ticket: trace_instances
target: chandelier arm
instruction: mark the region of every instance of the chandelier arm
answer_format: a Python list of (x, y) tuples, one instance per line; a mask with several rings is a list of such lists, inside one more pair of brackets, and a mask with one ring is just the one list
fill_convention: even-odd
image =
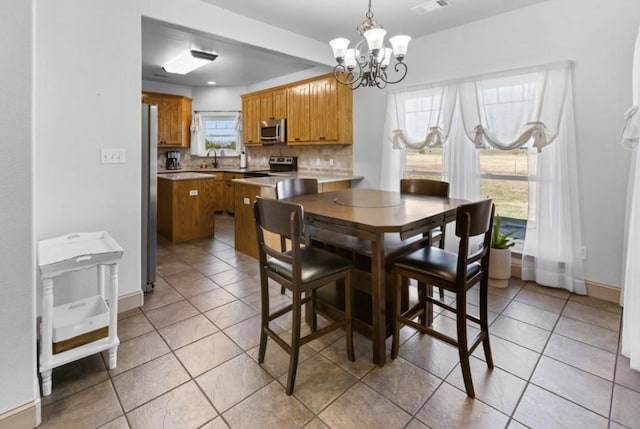
[[(407, 65), (403, 62), (399, 62), (394, 65), (394, 70), (397, 72), (401, 72), (403, 74), (396, 80), (391, 80), (387, 79), (387, 77), (386, 72), (382, 73), (381, 72), (380, 78), (386, 82), (384, 83), (390, 84), (394, 84), (398, 83), (404, 79), (407, 73), (408, 69)], [(399, 68), (403, 69), (400, 71)]]
[[(352, 72), (345, 68), (342, 64), (339, 64), (334, 67), (333, 71), (334, 77), (338, 83), (347, 86), (351, 89), (354, 90), (361, 86), (363, 81), (362, 75), (355, 76)], [(346, 77), (346, 80), (343, 78)]]

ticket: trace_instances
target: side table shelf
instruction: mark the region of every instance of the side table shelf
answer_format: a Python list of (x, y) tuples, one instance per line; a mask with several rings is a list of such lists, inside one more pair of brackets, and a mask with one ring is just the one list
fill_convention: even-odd
[[(89, 233), (77, 233), (38, 242), (38, 264), (40, 276), (43, 281), (42, 316), (40, 339), (40, 372), (42, 376), (42, 393), (44, 397), (51, 393), (51, 376), (53, 368), (105, 350), (109, 350), (109, 369), (114, 369), (117, 364), (117, 348), (119, 344), (117, 332), (118, 282), (118, 271), (123, 249), (105, 232), (93, 232)], [(95, 269), (97, 273), (96, 295), (53, 307), (54, 279), (67, 272)], [(107, 300), (105, 276), (107, 266), (109, 270), (109, 295)], [(56, 288), (63, 286), (56, 284)]]

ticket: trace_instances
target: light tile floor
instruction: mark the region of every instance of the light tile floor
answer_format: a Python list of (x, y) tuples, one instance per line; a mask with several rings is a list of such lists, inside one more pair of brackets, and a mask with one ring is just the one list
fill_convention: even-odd
[[(640, 428), (640, 373), (629, 369), (629, 360), (619, 355), (620, 306), (512, 279), (507, 289), (491, 289), (489, 304), (495, 370), (488, 372), (481, 347), (473, 354), (472, 369), (477, 398), (472, 401), (465, 396), (456, 349), (439, 341), (403, 328), (399, 358), (379, 368), (371, 363), (371, 342), (356, 334), (356, 363), (347, 361), (343, 334), (337, 332), (303, 346), (294, 396), (284, 395), (288, 357), (276, 344), (269, 342), (265, 364), (257, 365), (260, 300), (257, 261), (233, 250), (233, 217), (216, 216), (216, 238), (174, 245), (162, 239), (159, 243), (156, 291), (146, 295), (144, 307), (120, 314), (118, 364), (116, 370), (106, 370), (104, 355), (98, 354), (54, 370), (52, 395), (43, 398), (42, 428), (310, 428), (544, 428)], [(438, 328), (455, 334), (454, 320), (440, 314), (434, 321)], [(287, 302), (274, 285), (272, 296), (275, 306)], [(283, 334), (290, 329), (290, 318), (278, 322)], [(469, 303), (478, 304), (477, 295), (470, 292)]]

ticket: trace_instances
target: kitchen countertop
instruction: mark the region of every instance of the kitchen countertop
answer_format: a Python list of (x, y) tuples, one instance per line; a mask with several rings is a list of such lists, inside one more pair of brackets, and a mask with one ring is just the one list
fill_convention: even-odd
[(156, 176), (160, 179), (173, 180), (171, 181), (182, 180), (187, 180), (210, 179), (215, 179), (217, 175), (211, 174), (200, 173), (194, 172), (184, 171), (177, 172), (174, 170), (169, 170), (172, 172), (160, 173)]
[(189, 167), (187, 168), (183, 168), (176, 170), (161, 169), (159, 168), (157, 172), (159, 174), (182, 172), (186, 172), (201, 173), (206, 174), (219, 172), (221, 173), (226, 172), (243, 174), (241, 173), (261, 172), (265, 172), (266, 175), (268, 171), (268, 166), (266, 169), (252, 168), (222, 168), (218, 167), (214, 168), (210, 167), (204, 168), (199, 168)]
[(275, 173), (270, 173), (270, 176), (266, 177), (252, 177), (240, 179), (234, 179), (233, 182), (241, 183), (258, 186), (269, 187), (275, 187), (276, 183), (284, 179), (293, 178), (312, 178), (317, 179), (319, 184), (326, 183), (346, 181), (359, 180), (363, 179), (363, 176), (348, 174), (342, 174), (326, 172), (321, 173), (311, 172), (307, 172), (297, 171), (299, 172)]

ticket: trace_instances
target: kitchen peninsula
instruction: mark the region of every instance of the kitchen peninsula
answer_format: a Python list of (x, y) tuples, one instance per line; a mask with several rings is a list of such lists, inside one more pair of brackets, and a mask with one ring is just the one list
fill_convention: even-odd
[(215, 175), (192, 172), (177, 172), (172, 173), (158, 174), (158, 233), (175, 243), (200, 238), (214, 236), (214, 206), (215, 202), (214, 191)]
[(352, 181), (360, 180), (364, 177), (345, 174), (288, 172), (274, 174), (267, 177), (253, 177), (233, 180), (235, 189), (235, 250), (257, 258), (257, 241), (253, 211), (253, 203), (256, 197), (275, 198), (275, 186), (278, 181), (294, 178), (314, 178), (318, 180), (318, 193), (351, 188)]

